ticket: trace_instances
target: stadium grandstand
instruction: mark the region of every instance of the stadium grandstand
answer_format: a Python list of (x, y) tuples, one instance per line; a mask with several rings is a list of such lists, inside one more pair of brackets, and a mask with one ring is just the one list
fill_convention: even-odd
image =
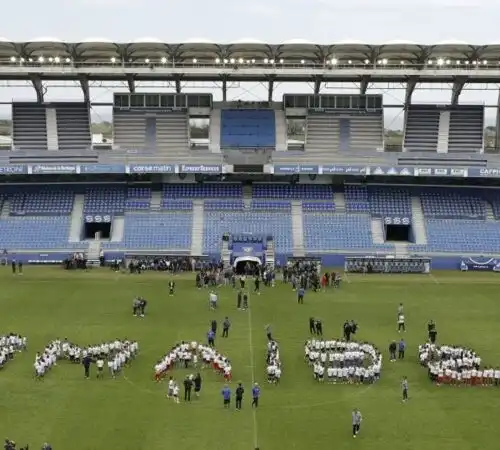
[[(470, 86), (497, 83), (500, 79), (500, 45), (475, 45), (447, 41), (432, 46), (400, 41), (376, 46), (359, 42), (340, 42), (324, 45), (298, 40), (275, 45), (251, 40), (226, 44), (206, 42), (171, 43), (148, 39), (125, 43), (86, 41), (74, 43), (45, 39), (29, 42), (0, 41), (0, 79), (30, 81), (36, 93), (36, 102), (12, 102), (12, 134), (0, 142), (0, 246), (28, 262), (61, 261), (75, 252), (87, 253), (89, 260), (97, 260), (102, 251), (111, 259), (133, 254), (170, 254), (223, 259), (228, 266), (237, 255), (255, 257), (272, 266), (291, 257), (321, 257), (327, 266), (340, 265), (350, 255), (390, 255), (401, 259), (417, 255), (431, 257), (435, 267), (456, 267), (463, 256), (496, 256), (500, 251), (500, 195), (495, 187), (500, 177), (500, 119), (496, 120), (494, 139), (485, 140), (485, 105), (460, 103), (460, 94)], [(127, 83), (128, 92), (114, 92), (112, 104), (112, 137), (107, 139), (91, 130), (91, 83), (111, 80)], [(404, 122), (400, 143), (386, 142), (383, 117), (387, 108), (382, 95), (369, 93), (373, 83), (397, 83), (405, 83)], [(421, 83), (450, 83), (452, 93), (447, 104), (413, 104), (412, 95)], [(258, 101), (232, 100), (227, 87), (234, 82), (266, 82), (269, 96)], [(47, 83), (56, 80), (79, 83), (84, 100), (46, 102)], [(211, 93), (183, 93), (183, 85), (192, 82), (219, 82), (223, 101), (215, 101)], [(303, 81), (303, 93), (274, 98), (276, 84)], [(356, 83), (358, 94), (329, 94), (323, 86), (335, 82)], [(171, 82), (172, 92), (143, 92), (135, 87), (142, 82)], [(207, 124), (207, 137), (192, 136), (191, 121), (202, 120)], [(289, 132), (293, 121), (301, 122), (301, 133)], [(223, 240), (227, 233), (239, 239)], [(236, 243), (248, 242), (243, 251)]]

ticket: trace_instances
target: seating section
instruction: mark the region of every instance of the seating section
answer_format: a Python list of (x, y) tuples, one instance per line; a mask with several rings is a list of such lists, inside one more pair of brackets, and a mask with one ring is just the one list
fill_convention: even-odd
[(470, 190), (459, 191), (455, 189), (451, 190), (432, 189), (423, 191), (420, 196), (423, 210), (425, 217), (429, 218), (456, 219), (480, 219), (484, 220), (486, 217), (486, 204), (484, 199), (478, 194), (470, 193)]
[(245, 205), (242, 199), (237, 199), (219, 200), (204, 200), (204, 211), (215, 211), (232, 210), (234, 211), (239, 210), (243, 210)]
[(143, 215), (139, 214), (130, 215), (126, 215), (122, 247), (135, 249), (168, 250), (182, 250), (189, 251), (191, 246), (192, 212), (167, 212), (159, 214), (149, 213)]
[(35, 216), (33, 217), (12, 217), (0, 220), (0, 247), (9, 249), (22, 250), (28, 249), (32, 250), (53, 249), (71, 249), (79, 246), (68, 243), (69, 232), (70, 228), (70, 216), (53, 216), (43, 217)]
[(117, 108), (113, 108), (113, 142), (115, 147), (121, 149), (144, 149), (147, 147), (146, 142), (146, 115), (143, 111), (131, 110), (124, 110)]
[(374, 245), (372, 239), (370, 215), (364, 214), (339, 214), (308, 212), (304, 212), (303, 216), (304, 236), (304, 242), (305, 248), (309, 251), (316, 251), (323, 252), (329, 250), (354, 249), (358, 250), (365, 249), (392, 249), (393, 247), (388, 244)]
[(407, 110), (406, 115), (406, 119), (404, 139), (404, 148), (410, 152), (437, 152), (440, 115), (440, 109), (435, 105), (410, 105)]
[(298, 184), (263, 184), (255, 183), (252, 188), (252, 194), (254, 198), (259, 198), (301, 200), (305, 199), (318, 200), (328, 200), (333, 201), (333, 196), (334, 194), (332, 185), (320, 185)]
[(450, 119), (448, 145), (448, 151), (451, 153), (476, 152), (480, 152), (483, 147), (484, 125), (484, 105), (464, 105), (452, 108), (450, 112)]
[(205, 184), (165, 184), (163, 187), (163, 198), (225, 198), (241, 198), (243, 195), (242, 184), (230, 183), (225, 184), (219, 183), (207, 183)]
[(221, 148), (266, 148), (275, 147), (276, 143), (276, 133), (275, 114), (274, 110), (268, 109), (232, 109), (221, 111)]
[(90, 117), (89, 109), (87, 103), (63, 103), (51, 104), (56, 109), (58, 145), (60, 150), (82, 150), (89, 149), (92, 143), (91, 140)]
[(292, 247), (292, 228), (291, 215), (284, 214), (280, 211), (272, 212), (265, 212), (257, 210), (251, 211), (224, 211), (223, 213), (213, 211), (205, 213), (204, 222), (204, 239), (203, 244), (204, 252), (208, 253), (219, 252), (221, 245), (221, 237), (227, 232), (234, 234), (241, 234), (248, 233), (262, 235), (273, 235), (275, 246), (277, 253), (291, 253)]
[(125, 207), (125, 202), (126, 192), (124, 188), (120, 187), (112, 187), (114, 186), (107, 187), (101, 186), (103, 187), (93, 187), (86, 190), (84, 202), (84, 213), (89, 214), (123, 214)]
[(302, 202), (302, 208), (304, 212), (334, 212), (335, 210), (335, 204), (332, 202), (320, 202), (318, 201), (314, 202), (308, 201), (304, 201), (306, 202)]
[(161, 206), (163, 210), (164, 209), (174, 211), (191, 211), (193, 208), (193, 202), (192, 200), (180, 199), (167, 199), (169, 198), (161, 200), (163, 201)]
[(46, 112), (45, 105), (31, 102), (13, 103), (12, 108), (13, 136), (13, 145), (15, 149), (23, 151), (43, 150), (47, 150), (47, 135)]
[(171, 112), (169, 113), (156, 113), (155, 118), (156, 128), (155, 132), (156, 142), (156, 148), (160, 151), (172, 152), (187, 149), (189, 144), (189, 120), (186, 112)]
[(500, 224), (497, 222), (491, 222), (475, 220), (439, 219), (428, 219), (426, 226), (428, 243), (426, 247), (410, 248), (414, 251), (449, 252), (463, 253), (468, 252), (477, 254), (492, 253), (496, 253), (500, 252)]
[(151, 188), (147, 187), (129, 187), (127, 190), (127, 197), (125, 201), (125, 211), (134, 211), (149, 210), (151, 207), (151, 194), (152, 196)]
[(369, 190), (370, 211), (373, 216), (380, 217), (412, 217), (411, 193), (406, 189), (393, 188), (389, 189), (375, 187), (377, 188)]
[(374, 151), (379, 148), (383, 148), (384, 131), (383, 116), (382, 110), (377, 112), (354, 115), (349, 119), (349, 135), (348, 150), (353, 151)]
[(29, 190), (26, 192), (20, 191), (13, 193), (10, 199), (10, 215), (15, 216), (58, 216), (71, 214), (74, 200), (74, 191), (69, 189), (53, 189)]
[(254, 210), (261, 210), (290, 211), (291, 209), (291, 202), (284, 201), (262, 200), (253, 200), (251, 203), (251, 208)]
[[(341, 129), (340, 120), (337, 116), (329, 114), (311, 113), (306, 117), (306, 132), (305, 149), (309, 152), (326, 153), (340, 150), (341, 134)], [(343, 123), (343, 129), (342, 142), (347, 145), (349, 132), (347, 123)]]

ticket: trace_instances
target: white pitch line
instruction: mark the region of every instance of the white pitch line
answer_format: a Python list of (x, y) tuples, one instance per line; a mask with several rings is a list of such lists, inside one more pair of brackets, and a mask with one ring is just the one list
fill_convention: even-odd
[[(249, 333), (248, 331), (249, 341), (250, 365), (251, 370), (252, 388), (255, 382), (255, 370), (254, 349), (253, 342), (252, 321), (252, 317), (251, 312), (252, 306), (249, 301), (247, 312), (248, 316), (248, 323)], [(254, 449), (258, 449), (258, 425), (257, 421), (256, 408), (252, 407), (253, 427), (253, 433)], [(250, 301), (253, 303), (253, 300)]]
[(348, 277), (347, 272), (344, 272), (344, 278), (347, 283), (350, 284), (351, 282), (350, 278)]
[(439, 285), (440, 283), (438, 279), (431, 273), (429, 273), (430, 278), (434, 281), (434, 283)]

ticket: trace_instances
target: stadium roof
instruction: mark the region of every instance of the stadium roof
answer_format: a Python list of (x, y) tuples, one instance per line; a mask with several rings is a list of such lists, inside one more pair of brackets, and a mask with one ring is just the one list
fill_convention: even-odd
[(5, 38), (0, 38), (0, 62), (29, 62), (45, 61), (51, 58), (57, 62), (66, 63), (73, 62), (84, 63), (119, 61), (127, 63), (149, 59), (152, 63), (164, 58), (178, 62), (213, 61), (217, 59), (265, 59), (284, 60), (282, 62), (303, 60), (312, 63), (323, 63), (330, 59), (360, 61), (383, 59), (391, 61), (414, 63), (423, 63), (429, 59), (438, 58), (467, 61), (483, 60), (500, 61), (500, 42), (481, 45), (452, 40), (431, 44), (423, 44), (407, 41), (395, 41), (379, 44), (371, 44), (354, 40), (348, 40), (324, 44), (319, 44), (300, 39), (291, 40), (278, 44), (271, 44), (248, 38), (228, 43), (218, 43), (199, 38), (193, 39), (180, 43), (169, 43), (155, 38), (147, 37), (124, 43), (116, 42), (102, 38), (91, 38), (78, 42), (67, 42), (51, 37), (43, 37), (24, 42), (15, 42)]

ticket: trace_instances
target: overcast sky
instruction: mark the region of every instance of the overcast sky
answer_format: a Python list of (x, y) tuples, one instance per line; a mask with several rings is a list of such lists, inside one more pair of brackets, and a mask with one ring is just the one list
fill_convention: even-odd
[[(376, 44), (396, 40), (406, 40), (430, 44), (446, 40), (457, 40), (480, 44), (499, 42), (500, 2), (492, 0), (350, 0), (346, 2), (337, 0), (214, 0), (210, 1), (192, 0), (177, 1), (147, 0), (26, 0), (4, 2), (3, 7), (2, 33), (4, 38), (22, 41), (43, 37), (52, 37), (74, 42), (88, 38), (104, 38), (119, 41), (127, 41), (150, 36), (173, 43), (193, 38), (202, 38), (214, 41), (229, 42), (245, 38), (252, 38), (275, 43), (297, 38), (323, 43), (352, 39)], [(35, 94), (31, 87), (5, 87), (0, 89), (0, 101), (21, 100), (35, 100)], [(266, 98), (266, 88), (258, 84), (247, 84), (229, 91), (230, 97), (246, 99)], [(449, 102), (450, 90), (429, 90), (421, 89), (414, 94), (414, 102)], [(49, 87), (46, 100), (81, 99), (80, 89)], [(479, 102), (496, 103), (498, 92), (472, 91), (462, 93), (462, 102)], [(110, 101), (112, 92), (126, 89), (119, 86), (110, 86), (106, 89), (94, 89), (91, 93), (92, 98), (99, 101)], [(286, 84), (276, 88), (276, 99), (281, 99), (283, 92), (310, 92), (311, 87)], [(372, 93), (385, 93), (385, 103), (401, 103), (404, 91), (386, 92), (372, 89)], [(391, 110), (386, 114), (388, 123), (399, 120), (398, 110)], [(346, 84), (342, 90), (330, 88), (323, 93), (357, 92)], [(185, 92), (211, 92), (208, 86), (193, 86)], [(108, 119), (111, 110), (97, 107), (96, 114)], [(142, 91), (165, 91), (147, 86)], [(0, 114), (8, 115), (8, 107), (0, 108)], [(221, 98), (217, 89), (214, 93), (215, 100)], [(488, 122), (494, 117), (491, 109)]]

